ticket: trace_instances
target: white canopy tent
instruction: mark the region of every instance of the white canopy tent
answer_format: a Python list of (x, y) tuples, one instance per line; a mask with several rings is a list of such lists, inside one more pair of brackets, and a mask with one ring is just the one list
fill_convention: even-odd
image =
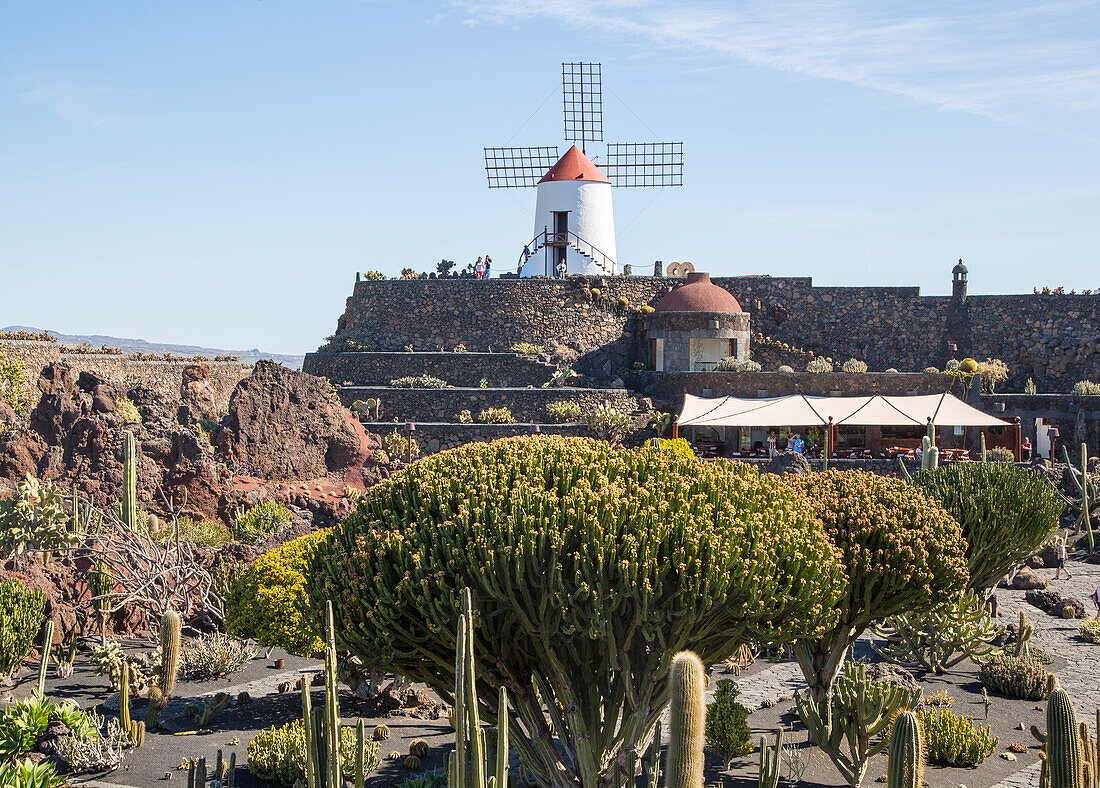
[(677, 422), (678, 426), (749, 427), (788, 425), (834, 425), (875, 426), (925, 426), (930, 423), (939, 426), (962, 426), (981, 427), (1004, 426), (1009, 422), (986, 414), (948, 393), (927, 395), (891, 396), (829, 397), (797, 395), (774, 398), (749, 399), (732, 397), (704, 398), (686, 394), (683, 408)]

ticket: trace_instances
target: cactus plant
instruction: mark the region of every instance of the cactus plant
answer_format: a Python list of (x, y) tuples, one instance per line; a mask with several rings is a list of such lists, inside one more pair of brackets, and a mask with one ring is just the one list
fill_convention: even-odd
[(765, 737), (761, 736), (760, 741), (760, 771), (758, 781), (759, 788), (777, 788), (780, 776), (781, 768), (782, 740), (782, 728), (778, 728), (775, 734), (775, 742), (773, 746), (767, 746)]
[(705, 670), (697, 655), (686, 651), (674, 655), (669, 677), (670, 713), (670, 741), (666, 756), (665, 771), (669, 788), (702, 788), (704, 759), (703, 755), (705, 716), (704, 696)]
[(149, 727), (156, 727), (160, 716), (172, 696), (178, 675), (181, 637), (181, 618), (174, 610), (169, 610), (163, 615), (160, 626), (160, 654), (161, 666), (155, 693), (150, 689), (149, 702), (146, 714), (146, 722)]
[(421, 759), (426, 758), (430, 751), (430, 747), (427, 741), (421, 738), (419, 738), (412, 741), (409, 746), (409, 753), (421, 758)]
[(364, 788), (364, 784), (366, 775), (366, 760), (365, 749), (366, 745), (365, 736), (365, 725), (363, 719), (358, 719), (356, 727), (356, 753), (355, 784), (356, 788)]
[(404, 758), (403, 763), (404, 768), (410, 770), (419, 770), (421, 767), (421, 759), (415, 755), (409, 755)]
[(387, 740), (390, 736), (390, 729), (384, 724), (380, 724), (375, 726), (372, 733), (372, 738), (376, 741), (382, 741)]
[(127, 731), (131, 730), (130, 701), (129, 695), (130, 689), (130, 672), (128, 659), (123, 658), (120, 668), (121, 674), (119, 688), (120, 696), (119, 700), (120, 704), (120, 722), (122, 730)]
[(87, 581), (93, 605), (99, 619), (101, 644), (106, 646), (106, 617), (112, 608), (112, 602), (109, 595), (114, 591), (114, 584), (107, 572), (106, 565), (101, 561), (97, 561), (93, 571), (89, 573)]
[(330, 600), (326, 607), (325, 695), (326, 765), (327, 788), (343, 788), (339, 747), (340, 716), (338, 698), (337, 675), (337, 656), (334, 636), (335, 630), (332, 604)]
[(1081, 731), (1077, 724), (1074, 708), (1068, 694), (1062, 689), (1055, 687), (1049, 696), (1046, 714), (1047, 731), (1044, 735), (1034, 726), (1030, 727), (1032, 734), (1043, 746), (1043, 774), (1040, 780), (1051, 788), (1093, 788), (1092, 784), (1086, 781), (1087, 770), (1086, 757), (1082, 744)]
[(143, 746), (146, 728), (145, 721), (132, 721), (126, 729), (129, 734), (132, 741), (135, 747), (139, 747)]
[(48, 620), (45, 626), (45, 630), (43, 640), (36, 692), (39, 697), (44, 697), (45, 693), (45, 680), (51, 652), (54, 630), (54, 622)]
[(305, 767), (308, 788), (319, 788), (318, 781), (318, 747), (313, 735), (314, 728), (312, 722), (313, 718), (312, 705), (309, 683), (302, 681), (300, 687), (302, 699), (306, 762)]
[(1028, 658), (1030, 647), (1029, 642), (1034, 630), (1033, 625), (1026, 620), (1025, 612), (1022, 608), (1019, 613), (1019, 620), (1017, 633), (1016, 650), (1015, 656), (1019, 658)]
[(894, 721), (891, 732), (889, 747), (887, 780), (888, 788), (921, 788), (923, 781), (923, 770), (926, 758), (920, 720), (915, 712), (908, 710), (901, 712)]
[(1083, 530), (1086, 534), (1090, 555), (1095, 551), (1095, 539), (1090, 516), (1090, 508), (1096, 495), (1095, 485), (1090, 481), (1088, 470), (1089, 464), (1088, 448), (1086, 443), (1082, 443), (1080, 451), (1080, 469), (1073, 467), (1068, 454), (1068, 449), (1063, 445), (1063, 454), (1066, 465), (1071, 469), (1069, 475), (1080, 497), (1079, 514), (1074, 528), (1078, 534)]
[(121, 506), (121, 518), (131, 533), (137, 532), (138, 516), (137, 494), (136, 490), (137, 480), (137, 453), (135, 437), (131, 431), (125, 431), (123, 438), (123, 476)]

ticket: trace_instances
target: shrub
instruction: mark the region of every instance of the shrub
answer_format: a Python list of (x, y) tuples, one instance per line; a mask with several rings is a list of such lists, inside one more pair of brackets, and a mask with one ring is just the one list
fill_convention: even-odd
[(123, 397), (117, 400), (115, 404), (115, 411), (123, 420), (123, 424), (138, 424), (142, 421), (137, 408), (132, 401), (127, 398)]
[(71, 729), (74, 739), (84, 742), (98, 737), (98, 730), (94, 719), (71, 703), (55, 704), (46, 697), (35, 694), (30, 697), (10, 704), (0, 711), (0, 759), (17, 757), (34, 748), (38, 740), (51, 722), (62, 721)]
[(407, 376), (391, 379), (389, 385), (398, 388), (411, 388), (440, 389), (448, 387), (448, 383), (444, 380), (430, 375), (420, 375), (418, 376)]
[(471, 411), (468, 409), (464, 409), (457, 414), (456, 415), (456, 422), (462, 424), (473, 424), (473, 417)]
[(271, 501), (265, 501), (243, 512), (238, 510), (235, 526), (235, 533), (237, 540), (246, 544), (252, 544), (292, 526), (294, 521), (292, 513), (282, 503)]
[(50, 552), (74, 546), (80, 539), (70, 531), (70, 517), (65, 508), (63, 491), (51, 482), (39, 480), (29, 474), (18, 486), (16, 497), (0, 502), (0, 558), (29, 551), (41, 551)]
[[(190, 542), (203, 547), (220, 547), (232, 541), (233, 535), (225, 524), (217, 520), (195, 520), (189, 517), (180, 517), (176, 524), (180, 541)], [(168, 527), (151, 534), (152, 539), (158, 543), (163, 544), (172, 537), (172, 529)]]
[(324, 645), (312, 620), (302, 613), (307, 599), (305, 589), (309, 550), (324, 536), (324, 532), (317, 532), (289, 542), (262, 556), (232, 580), (226, 598), (225, 626), (229, 633), (239, 638), (252, 638), (265, 647), (279, 646), (292, 653), (306, 656), (322, 651)]
[(1087, 642), (1096, 644), (1100, 642), (1100, 620), (1091, 618), (1083, 620), (1078, 629), (1078, 633), (1081, 638)]
[(363, 273), (363, 278), (367, 281), (372, 281), (383, 280), (386, 278), (383, 273), (375, 270), (370, 270)]
[(256, 656), (256, 652), (248, 643), (222, 633), (214, 633), (195, 638), (185, 643), (180, 651), (179, 677), (186, 679), (208, 680), (220, 678), (238, 670), (247, 662)]
[(682, 438), (669, 439), (661, 438), (659, 440), (662, 449), (673, 453), (682, 457), (695, 459), (696, 455), (688, 439)]
[(1078, 395), (1100, 395), (1100, 383), (1095, 383), (1089, 380), (1082, 380), (1074, 384), (1072, 391), (1073, 394)]
[(865, 362), (852, 358), (844, 362), (841, 368), (843, 372), (853, 374), (867, 373), (868, 367)]
[(947, 708), (936, 709), (926, 708), (918, 711), (924, 733), (925, 747), (928, 759), (943, 766), (970, 767), (980, 765), (995, 749), (999, 738), (992, 736), (990, 727), (975, 724), (972, 718), (955, 714)]
[(940, 370), (936, 367), (932, 366), (929, 366), (922, 369), (922, 372), (928, 374), (942, 374)]
[(816, 357), (809, 361), (806, 367), (806, 372), (813, 373), (829, 373), (833, 371), (833, 365), (824, 358)]
[(981, 594), (995, 585), (1005, 574), (1028, 558), (1052, 534), (1058, 523), (1063, 507), (1057, 493), (1039, 472), (999, 463), (955, 463), (917, 474), (914, 483), (917, 488), (944, 507), (961, 526), (970, 578), (968, 586)]
[(754, 750), (750, 737), (751, 732), (747, 723), (748, 709), (736, 700), (740, 692), (735, 681), (724, 678), (717, 683), (713, 702), (706, 706), (705, 731), (707, 747), (723, 757), (727, 763), (733, 758), (746, 755)]
[(396, 788), (447, 788), (448, 783), (446, 769), (429, 770), (406, 778), (397, 784)]
[(988, 393), (992, 393), (996, 386), (1006, 381), (1008, 377), (1008, 366), (1002, 359), (991, 359), (987, 358), (985, 361), (977, 363), (977, 367), (976, 372), (981, 375), (981, 382), (982, 390)]
[(815, 640), (798, 642), (795, 651), (815, 701), (821, 703), (849, 648), (872, 621), (904, 613), (921, 613), (960, 591), (966, 583), (964, 548), (958, 524), (941, 508), (905, 482), (860, 471), (831, 471), (787, 477), (790, 483), (804, 491), (811, 502), (811, 509), (822, 521), (833, 544), (840, 551), (847, 578), (839, 605), (840, 618), (836, 626)]
[(537, 356), (543, 354), (544, 350), (544, 346), (528, 342), (519, 342), (511, 346), (510, 352), (522, 355), (531, 356)]
[[(300, 719), (277, 728), (263, 731), (249, 743), (247, 749), (249, 773), (261, 779), (280, 783), (285, 786), (292, 786), (305, 780), (306, 747), (305, 728)], [(357, 753), (356, 733), (354, 727), (342, 726), (339, 732), (339, 753), (343, 774), (355, 774)], [(372, 772), (378, 765), (378, 744), (367, 737), (364, 742), (365, 752), (364, 774)]]
[(734, 357), (729, 357), (719, 361), (715, 367), (715, 371), (724, 372), (759, 372), (763, 369), (758, 362), (752, 361), (741, 361)]
[(405, 431), (398, 428), (380, 438), (383, 449), (391, 458), (404, 458), (410, 455), (415, 459), (420, 455), (420, 445), (415, 438), (411, 438), (411, 452), (410, 448), (410, 435)]
[(1015, 463), (1016, 461), (1014, 452), (1004, 447), (995, 447), (987, 451), (987, 461), (997, 463)]
[[(652, 726), (634, 724), (638, 718), (656, 719), (667, 701), (669, 654), (689, 644), (705, 663), (720, 660), (747, 639), (787, 642), (830, 623), (841, 574), (832, 548), (802, 496), (780, 479), (733, 466), (711, 465), (645, 449), (621, 450), (590, 440), (532, 436), (468, 445), (432, 456), (368, 489), (357, 510), (318, 544), (307, 582), (314, 609), (333, 599), (341, 645), (370, 667), (390, 670), (447, 695), (454, 689), (453, 659), (460, 590), (470, 587), (478, 624), (475, 633), (479, 678), (487, 686), (537, 686), (540, 691), (511, 694), (513, 742), (529, 775), (542, 786), (580, 778), (577, 749), (580, 730), (603, 732), (585, 742), (593, 764), (590, 782), (610, 782), (619, 752), (642, 746)], [(556, 717), (558, 743), (552, 741), (542, 703), (571, 707), (571, 714)]]
[(66, 778), (57, 774), (55, 765), (50, 762), (35, 762), (30, 759), (19, 761), (0, 762), (0, 784), (9, 788), (65, 788), (70, 785)]
[(0, 679), (5, 679), (11, 676), (29, 654), (34, 639), (37, 635), (43, 623), (46, 597), (41, 591), (31, 590), (18, 579), (12, 578), (0, 583)]
[(492, 424), (510, 424), (517, 423), (509, 408), (504, 407), (498, 408), (488, 408), (483, 410), (478, 414), (477, 421), (481, 423)]
[(578, 402), (567, 400), (549, 402), (546, 406), (546, 411), (550, 418), (559, 423), (579, 423), (582, 419), (582, 408)]
[(629, 415), (608, 404), (601, 403), (584, 416), (584, 421), (592, 432), (599, 438), (611, 442), (619, 442), (631, 425), (631, 420)]
[(916, 668), (940, 674), (966, 659), (978, 663), (992, 655), (1001, 653), (1001, 649), (991, 644), (1003, 630), (992, 619), (985, 599), (970, 589), (929, 610), (902, 614), (888, 619), (884, 624), (872, 626), (874, 634), (888, 638), (883, 645), (871, 644), (875, 651), (889, 661), (910, 668)]
[(17, 414), (21, 415), (27, 412), (26, 367), (23, 361), (17, 357), (6, 352), (2, 344), (0, 344), (0, 400), (10, 405)]
[(989, 690), (1007, 697), (1034, 700), (1045, 698), (1048, 673), (1039, 661), (1030, 658), (1002, 655), (992, 657), (980, 667), (978, 676), (981, 684)]
[(543, 384), (543, 388), (554, 387), (559, 387), (566, 386), (572, 380), (580, 376), (573, 369), (566, 367), (557, 368), (552, 374), (549, 382)]

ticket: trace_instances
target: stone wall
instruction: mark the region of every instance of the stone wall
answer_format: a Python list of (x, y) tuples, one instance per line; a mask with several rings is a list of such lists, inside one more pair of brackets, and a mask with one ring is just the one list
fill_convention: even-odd
[(507, 353), (401, 352), (343, 352), (339, 353), (311, 353), (306, 355), (302, 370), (310, 374), (326, 377), (336, 385), (387, 386), (392, 379), (403, 376), (431, 375), (442, 379), (455, 386), (476, 387), (484, 378), (490, 387), (511, 387), (540, 386), (549, 380), (554, 368), (533, 357)]
[(36, 404), (39, 394), (36, 384), (39, 371), (49, 364), (60, 360), (60, 349), (57, 341), (15, 339), (0, 338), (0, 361), (6, 357), (21, 363), (24, 368), (24, 383), (21, 397), (28, 411)]
[[(1088, 443), (1090, 456), (1100, 455), (1100, 396), (1088, 396), (1057, 394), (993, 394), (980, 396), (982, 409), (1002, 418), (1018, 417), (1021, 422), (1021, 436), (1029, 438), (1034, 446), (1038, 444), (1037, 418), (1049, 420), (1050, 424), (1039, 427), (1044, 430), (1054, 427), (1059, 430), (1058, 446), (1068, 446), (1073, 462), (1079, 462), (1080, 443)], [(1060, 460), (1063, 454), (1059, 447), (1056, 454)]]
[(341, 387), (337, 390), (344, 405), (350, 407), (354, 401), (377, 397), (382, 401), (382, 420), (425, 422), (456, 422), (458, 412), (468, 409), (475, 420), (482, 409), (507, 407), (519, 423), (544, 423), (550, 421), (545, 407), (548, 403), (565, 400), (578, 402), (585, 411), (594, 408), (604, 401), (608, 401), (625, 412), (630, 413), (640, 408), (641, 404), (625, 389), (540, 388), (498, 389), (485, 388), (406, 389), (387, 387)]
[[(531, 424), (507, 424), (503, 425), (475, 424), (461, 424), (417, 423), (414, 437), (421, 448), (420, 457), (475, 442), (486, 442), (506, 437), (531, 434)], [(591, 433), (586, 426), (575, 424), (550, 425), (539, 425), (540, 433), (573, 437), (591, 437)], [(388, 434), (399, 428), (404, 434), (403, 425), (382, 423), (367, 423), (363, 425), (368, 432), (380, 435)]]
[[(947, 340), (959, 343), (960, 351), (979, 358), (1000, 357), (1010, 366), (1010, 387), (1018, 388), (1029, 375), (1042, 389), (1067, 391), (1077, 379), (1100, 379), (1100, 296), (971, 296), (960, 304), (948, 296), (922, 296), (914, 287), (814, 287), (810, 278), (760, 277), (716, 277), (711, 280), (731, 292), (751, 317), (753, 331), (840, 362), (852, 357), (866, 361), (872, 370), (919, 370), (930, 365), (943, 367)], [(683, 280), (654, 277), (610, 277), (562, 280), (391, 280), (358, 282), (337, 327), (337, 338), (372, 344), (379, 349), (398, 350), (409, 344), (420, 350), (464, 344), (469, 350), (505, 349), (520, 341), (568, 343), (581, 353), (580, 372), (611, 381), (644, 358), (639, 329), (640, 306), (653, 303)], [(952, 304), (966, 312), (969, 337), (949, 337), (945, 329)]]
[(630, 389), (652, 398), (655, 408), (678, 413), (682, 407), (685, 392), (702, 397), (732, 396), (746, 398), (778, 397), (794, 394), (817, 396), (899, 395), (940, 393), (949, 390), (952, 379), (942, 374), (908, 373), (867, 373), (855, 374), (841, 373), (715, 372), (658, 373), (649, 371), (633, 371), (624, 375), (624, 382)]

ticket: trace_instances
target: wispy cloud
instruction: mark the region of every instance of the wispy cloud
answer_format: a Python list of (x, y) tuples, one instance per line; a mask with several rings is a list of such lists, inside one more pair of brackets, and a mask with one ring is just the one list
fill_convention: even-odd
[(48, 107), (58, 118), (66, 122), (88, 127), (93, 130), (115, 130), (133, 125), (139, 116), (120, 108), (125, 92), (117, 89), (90, 85), (70, 80), (41, 80), (35, 86), (24, 88), (19, 94), (24, 101)]
[(1100, 0), (937, 2), (903, 3), (898, 0), (745, 0), (736, 4), (708, 0), (454, 0), (469, 19), (513, 25), (532, 20), (551, 20), (600, 36), (624, 38), (649, 47), (654, 45), (725, 56), (751, 64), (816, 78), (829, 79), (900, 96), (944, 110), (958, 110), (1013, 124), (1040, 127), (1093, 139), (1100, 110)]

